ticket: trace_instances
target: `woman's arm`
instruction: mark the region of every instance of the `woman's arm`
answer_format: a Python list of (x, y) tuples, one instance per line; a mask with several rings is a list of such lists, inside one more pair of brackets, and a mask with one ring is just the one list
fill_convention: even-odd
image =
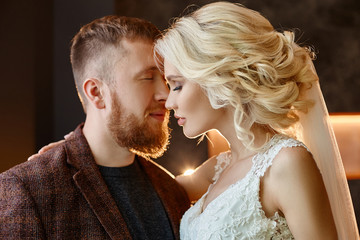
[(196, 201), (206, 192), (210, 184), (213, 182), (212, 179), (215, 173), (214, 168), (217, 162), (216, 156), (213, 156), (207, 160), (201, 165), (197, 168), (195, 170), (191, 175), (179, 175), (175, 178), (179, 184), (183, 186), (186, 191), (191, 202)]
[(279, 209), (284, 215), (291, 231), (296, 239), (337, 239), (337, 233), (325, 187), (319, 170), (311, 154), (304, 147), (297, 147), (293, 148), (286, 148), (282, 150), (274, 160), (269, 180), (271, 184), (274, 195), (273, 195)]

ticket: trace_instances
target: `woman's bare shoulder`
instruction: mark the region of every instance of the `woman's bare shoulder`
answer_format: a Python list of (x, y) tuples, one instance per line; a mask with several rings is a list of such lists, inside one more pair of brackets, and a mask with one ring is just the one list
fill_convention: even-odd
[(293, 147), (285, 147), (280, 150), (278, 154), (274, 157), (273, 162), (271, 169), (274, 173), (281, 174), (281, 175), (289, 173), (292, 174), (295, 172), (300, 172), (304, 171), (306, 172), (311, 169), (318, 171), (316, 163), (312, 155), (308, 150), (308, 149), (303, 146), (295, 146)]

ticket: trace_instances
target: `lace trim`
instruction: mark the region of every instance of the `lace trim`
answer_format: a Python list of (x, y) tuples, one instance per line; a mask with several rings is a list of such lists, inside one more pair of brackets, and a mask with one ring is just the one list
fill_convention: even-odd
[(253, 160), (254, 161), (254, 165), (252, 169), (253, 170), (253, 174), (259, 177), (263, 177), (267, 169), (272, 165), (273, 161), (273, 160), (283, 148), (297, 147), (301, 146), (305, 148), (309, 151), (309, 149), (301, 142), (292, 138), (286, 137), (288, 136), (277, 134), (279, 135), (275, 135), (269, 142), (268, 145), (262, 153), (255, 156)]
[(231, 153), (229, 150), (228, 152), (224, 152), (218, 155), (217, 158), (217, 163), (214, 168), (215, 169), (215, 173), (213, 178), (211, 179), (215, 182), (212, 183), (215, 184), (223, 170), (230, 164), (231, 158)]
[[(277, 155), (282, 148), (289, 147), (296, 147), (301, 146), (306, 148), (310, 152), (308, 148), (301, 142), (299, 141), (281, 134), (277, 134), (272, 137), (262, 151), (253, 157), (253, 166), (251, 170), (257, 176), (262, 177), (265, 173), (268, 168), (272, 165), (273, 160)], [(231, 151), (221, 153), (217, 157), (217, 163), (214, 168), (215, 172), (214, 176), (212, 179), (215, 184), (223, 170), (230, 164), (231, 158)]]
[(273, 233), (272, 238), (273, 240), (282, 239), (294, 239), (294, 238), (287, 224), (287, 222), (285, 218), (281, 216), (280, 216), (278, 212), (276, 212), (273, 217), (270, 218), (270, 220), (274, 221), (276, 224), (276, 231)]

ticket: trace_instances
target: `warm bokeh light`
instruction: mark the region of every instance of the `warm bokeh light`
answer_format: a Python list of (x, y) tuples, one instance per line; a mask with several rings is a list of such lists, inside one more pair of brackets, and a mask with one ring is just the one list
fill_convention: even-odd
[(343, 162), (346, 174), (348, 179), (360, 179), (360, 113), (346, 113), (344, 114), (333, 114), (330, 116), (331, 124), (332, 124), (340, 152)]
[(185, 171), (183, 175), (187, 176), (192, 174), (195, 170), (191, 169), (189, 169)]
[(355, 113), (353, 114), (338, 114), (330, 115), (331, 123), (334, 124), (360, 124), (360, 113)]

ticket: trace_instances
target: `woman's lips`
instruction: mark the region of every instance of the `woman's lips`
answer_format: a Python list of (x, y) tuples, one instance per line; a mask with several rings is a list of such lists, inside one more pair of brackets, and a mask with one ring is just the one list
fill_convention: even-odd
[(178, 120), (178, 124), (179, 126), (183, 126), (185, 123), (186, 119), (184, 118), (179, 118)]
[(183, 118), (179, 116), (175, 115), (175, 119), (176, 118), (179, 120), (177, 122), (179, 126), (183, 126), (185, 124), (186, 120), (186, 118)]

